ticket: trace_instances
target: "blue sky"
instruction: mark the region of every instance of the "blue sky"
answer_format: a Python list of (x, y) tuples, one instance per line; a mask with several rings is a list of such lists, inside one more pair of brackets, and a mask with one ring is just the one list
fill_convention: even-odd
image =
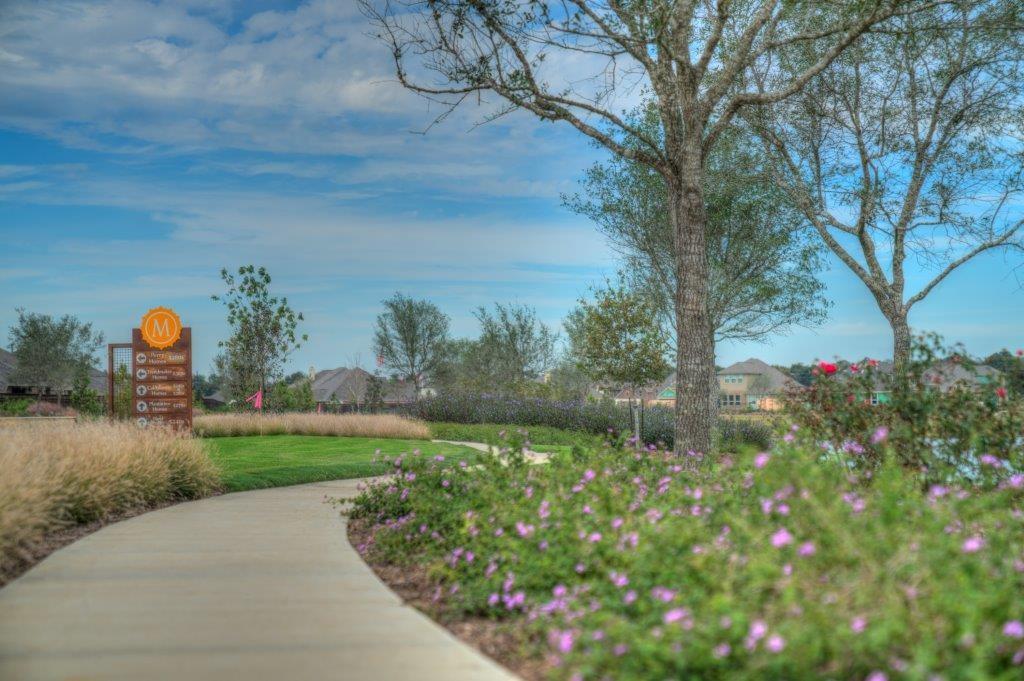
[[(559, 194), (574, 191), (583, 170), (602, 155), (570, 128), (515, 115), (477, 127), (489, 103), (466, 107), (422, 134), (439, 111), (395, 85), (387, 51), (373, 40), (354, 2), (116, 2), (3, 3), (0, 15), (0, 345), (19, 307), (52, 314), (72, 313), (99, 326), (110, 340), (126, 340), (142, 313), (154, 305), (172, 306), (193, 329), (197, 369), (205, 369), (227, 331), (221, 308), (208, 297), (222, 290), (218, 269), (252, 263), (268, 266), (276, 289), (306, 315), (310, 341), (290, 361), (293, 369), (372, 363), (371, 335), (380, 300), (397, 290), (433, 300), (451, 316), (456, 335), (475, 335), (472, 309), (498, 300), (533, 305), (544, 320), (557, 326), (579, 296), (617, 268), (614, 257), (591, 224), (560, 207)], [(1024, 345), (1024, 297), (1010, 261), (995, 253), (978, 259), (945, 281), (910, 316), (913, 327), (938, 331), (979, 353)], [(797, 330), (768, 344), (721, 345), (719, 364), (755, 356), (785, 364), (819, 357), (889, 355), (889, 329), (861, 284), (837, 262), (823, 275), (834, 303), (828, 323), (813, 331)], [(911, 285), (927, 274), (914, 270)]]

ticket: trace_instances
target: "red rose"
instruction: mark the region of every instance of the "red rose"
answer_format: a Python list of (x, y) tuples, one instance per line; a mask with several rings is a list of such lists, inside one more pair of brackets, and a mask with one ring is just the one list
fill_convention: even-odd
[(837, 367), (835, 364), (822, 361), (818, 363), (820, 368), (826, 375), (831, 375), (836, 373)]
[(852, 363), (849, 368), (851, 372), (852, 373), (856, 373), (859, 371), (860, 367), (856, 363)]
[(1006, 387), (1000, 386), (996, 388), (995, 392), (998, 398), (1003, 399), (1007, 399), (1007, 392)]
[(878, 361), (874, 359), (869, 359), (868, 358), (867, 363), (870, 367), (877, 367), (878, 365)]
[(1019, 349), (1016, 351), (1016, 355), (1019, 357), (1024, 357), (1024, 349)]

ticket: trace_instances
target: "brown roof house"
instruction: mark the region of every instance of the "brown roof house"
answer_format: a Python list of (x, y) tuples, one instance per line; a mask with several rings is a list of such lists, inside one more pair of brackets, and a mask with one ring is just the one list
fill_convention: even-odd
[[(367, 404), (367, 388), (372, 374), (358, 367), (352, 368), (341, 367), (312, 373), (312, 390), (316, 403), (345, 411), (358, 410)], [(385, 407), (393, 407), (413, 402), (416, 398), (414, 383), (407, 381), (383, 379), (383, 401)]]
[[(41, 389), (37, 386), (27, 385), (14, 379), (17, 365), (16, 355), (0, 347), (0, 399), (9, 398), (30, 398), (45, 401), (56, 401), (59, 395), (61, 399), (67, 398), (71, 392), (70, 385), (61, 390)], [(100, 395), (105, 396), (107, 392), (106, 372), (90, 368), (89, 373), (89, 386)]]
[(782, 409), (784, 393), (790, 389), (800, 387), (796, 381), (780, 370), (758, 359), (752, 358), (723, 368), (718, 372), (719, 406), (724, 410), (742, 410), (775, 411)]

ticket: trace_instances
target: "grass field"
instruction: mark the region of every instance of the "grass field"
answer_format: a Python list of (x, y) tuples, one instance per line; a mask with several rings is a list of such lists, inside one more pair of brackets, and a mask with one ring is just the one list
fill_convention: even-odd
[(233, 491), (289, 485), (328, 480), (361, 477), (383, 474), (388, 470), (387, 464), (374, 461), (376, 451), (393, 456), (410, 453), (418, 448), (425, 455), (472, 459), (478, 452), (466, 447), (420, 440), (380, 439), (356, 437), (337, 437), (285, 435), (205, 438), (203, 441), (214, 463), (221, 469), (223, 485), (227, 491)]

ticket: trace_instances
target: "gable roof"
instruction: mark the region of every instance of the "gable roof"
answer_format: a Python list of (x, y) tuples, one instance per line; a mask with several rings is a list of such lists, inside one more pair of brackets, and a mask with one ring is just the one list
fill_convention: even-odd
[[(5, 349), (0, 348), (0, 391), (7, 391), (12, 384), (11, 379), (17, 367), (17, 360), (15, 354)], [(106, 372), (93, 368), (89, 368), (89, 383), (91, 388), (98, 393), (102, 395), (107, 395), (107, 387)], [(33, 386), (23, 386), (26, 387), (35, 387)], [(13, 385), (21, 385), (16, 383)]]
[[(314, 375), (312, 382), (313, 397), (316, 402), (362, 403), (366, 397), (367, 386), (372, 374), (358, 367), (352, 368), (341, 367), (336, 369), (322, 370)], [(415, 386), (410, 382), (384, 380), (384, 401), (391, 403), (412, 402), (415, 397)]]
[(796, 381), (785, 373), (761, 360), (755, 358), (751, 358), (740, 362), (737, 362), (717, 372), (718, 376), (729, 375), (754, 375), (764, 377), (767, 381), (765, 387), (768, 392), (778, 392), (798, 385)]

